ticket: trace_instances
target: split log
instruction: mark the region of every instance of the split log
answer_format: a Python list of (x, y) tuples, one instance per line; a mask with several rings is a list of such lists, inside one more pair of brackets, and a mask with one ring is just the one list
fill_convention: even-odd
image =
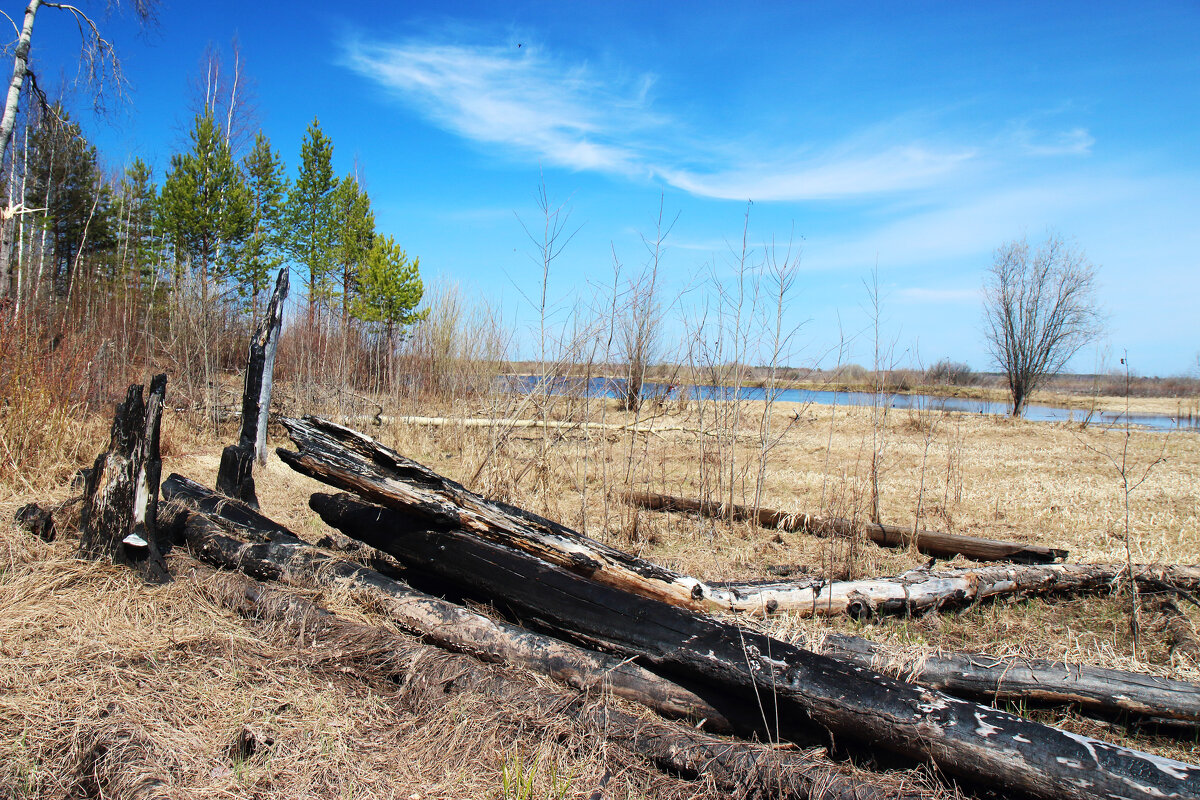
[(116, 564), (126, 564), (140, 572), (150, 582), (162, 582), (170, 577), (162, 552), (165, 542), (160, 539), (156, 525), (161, 464), (159, 431), (167, 380), (165, 373), (153, 377), (147, 399), (143, 401), (143, 386), (134, 384), (128, 388), (126, 400), (116, 408), (107, 451), (98, 456), (86, 480), (81, 517), (80, 554), (91, 559), (106, 558)]
[[(801, 531), (820, 536), (851, 536), (861, 531), (876, 544), (888, 547), (906, 547), (913, 539), (913, 530), (905, 527), (873, 523), (857, 524), (843, 518), (821, 517), (766, 508), (755, 509), (748, 506), (705, 501), (647, 492), (622, 492), (621, 499), (630, 504), (654, 510), (692, 512), (703, 516), (753, 521), (761, 527), (793, 532)], [(1019, 563), (1047, 563), (1065, 559), (1069, 553), (1066, 549), (953, 534), (927, 530), (917, 530), (914, 543), (919, 552), (942, 558), (952, 558), (958, 554), (977, 561), (1009, 561)]]
[[(369, 499), (407, 516), (412, 526), (459, 527), (490, 541), (512, 547), (601, 583), (689, 609), (701, 611), (731, 611), (762, 615), (785, 611), (812, 616), (910, 613), (969, 604), (1002, 595), (1024, 595), (1112, 590), (1123, 573), (1125, 565), (999, 565), (934, 572), (918, 569), (893, 578), (827, 583), (815, 577), (796, 582), (707, 583), (635, 557), (530, 512), (478, 496), (457, 483), (355, 431), (319, 418), (282, 420), (300, 452), (278, 451), (281, 459), (301, 473)], [(1200, 567), (1134, 567), (1140, 580), (1168, 579), (1183, 588), (1200, 588)]]
[[(305, 586), (337, 587), (346, 585), (378, 594), (395, 624), (442, 647), (542, 673), (571, 688), (589, 690), (604, 687), (623, 698), (643, 704), (664, 716), (700, 721), (708, 730), (752, 733), (762, 727), (740, 706), (716, 693), (700, 695), (626, 660), (588, 650), (493, 619), (416, 590), (406, 584), (359, 564), (325, 555), (290, 532), (240, 503), (216, 496), (200, 485), (174, 473), (164, 483), (164, 498), (171, 501), (166, 523), (177, 536), (185, 537), (194, 555), (220, 568), (239, 570), (252, 577)], [(172, 508), (180, 504), (196, 508), (195, 498), (207, 496), (204, 513)]]
[(1080, 800), (1108, 796), (1129, 798), (1200, 797), (1200, 767), (1165, 759), (1028, 721), (1018, 716), (902, 682), (849, 663), (815, 653), (711, 617), (596, 582), (512, 548), (497, 544), (458, 526), (414, 531), (408, 517), (350, 496), (314, 494), (309, 503), (328, 524), (408, 563), (505, 605), (549, 630), (643, 659), (663, 671), (703, 682), (761, 704), (784, 737), (819, 724), (840, 741), (857, 742), (860, 747), (933, 763), (941, 770), (981, 786), (998, 787), (1012, 795)]
[(339, 648), (337, 670), (350, 659), (360, 668), (404, 687), (407, 706), (423, 711), (452, 702), (457, 695), (477, 693), (501, 708), (553, 708), (580, 726), (585, 737), (603, 739), (644, 758), (667, 771), (692, 777), (709, 777), (721, 788), (763, 798), (826, 798), (830, 800), (916, 800), (935, 796), (932, 792), (907, 785), (893, 776), (855, 774), (816, 754), (718, 738), (685, 725), (637, 717), (606, 702), (602, 691), (591, 701), (578, 694), (547, 688), (521, 673), (498, 668), (467, 655), (446, 653), (389, 629), (346, 620), (309, 601), (240, 576), (227, 575), (204, 586), (216, 601), (246, 616), (284, 624), (304, 642), (321, 644), (322, 657)]
[(216, 487), (221, 493), (241, 500), (253, 506), (258, 506), (252, 473), (255, 460), (265, 464), (266, 454), (266, 436), (273, 379), (273, 369), (289, 282), (287, 266), (280, 270), (264, 319), (252, 336), (249, 344), (242, 399), (241, 422), (238, 442), (225, 448), (219, 466)]
[(910, 656), (859, 637), (831, 633), (824, 637), (817, 651), (914, 683), (961, 697), (993, 702), (998, 700), (1029, 701), (1040, 704), (1077, 704), (1084, 712), (1114, 714), (1128, 713), (1157, 720), (1171, 720), (1195, 723), (1200, 721), (1200, 685), (1134, 672), (1014, 656), (1002, 657), (971, 653), (939, 653)]

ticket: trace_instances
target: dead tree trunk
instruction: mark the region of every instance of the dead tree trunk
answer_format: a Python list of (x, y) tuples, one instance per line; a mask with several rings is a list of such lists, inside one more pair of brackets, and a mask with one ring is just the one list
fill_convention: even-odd
[[(801, 531), (820, 536), (849, 536), (861, 529), (869, 539), (882, 546), (905, 547), (914, 539), (911, 528), (873, 523), (857, 526), (849, 520), (833, 517), (817, 517), (806, 514), (792, 514), (772, 509), (759, 509), (738, 505), (730, 507), (725, 504), (646, 492), (624, 492), (621, 496), (626, 503), (654, 510), (691, 512), (705, 516), (726, 519), (732, 512), (733, 519), (750, 520), (762, 527), (791, 531)], [(943, 558), (951, 558), (959, 554), (977, 561), (1008, 561), (1020, 563), (1048, 563), (1068, 557), (1067, 549), (959, 535), (935, 531), (917, 530), (915, 542), (917, 550), (925, 554)]]
[(761, 733), (761, 724), (731, 699), (712, 692), (701, 696), (626, 660), (595, 652), (501, 622), (424, 593), (359, 564), (327, 556), (296, 537), (284, 527), (235, 502), (220, 498), (204, 487), (176, 474), (164, 481), (163, 494), (172, 506), (185, 506), (200, 512), (174, 511), (163, 519), (174, 535), (185, 537), (193, 554), (212, 565), (241, 571), (254, 578), (332, 587), (348, 583), (360, 590), (377, 593), (383, 600), (392, 619), (403, 628), (445, 648), (539, 672), (580, 691), (607, 688), (617, 695), (644, 705), (665, 716), (693, 720), (710, 730)]
[(990, 702), (1001, 700), (1030, 701), (1039, 704), (1076, 704), (1085, 712), (1115, 714), (1128, 713), (1157, 720), (1200, 722), (1200, 685), (1133, 672), (1019, 657), (1001, 657), (969, 653), (936, 653), (928, 655), (909, 656), (859, 637), (828, 633), (820, 644), (820, 652), (956, 696)]
[(1200, 797), (1200, 767), (1160, 758), (1038, 724), (1015, 715), (907, 684), (846, 662), (816, 654), (729, 623), (593, 581), (515, 549), (494, 543), (452, 523), (438, 530), (413, 530), (410, 518), (348, 496), (316, 495), (309, 502), (327, 523), (407, 563), (513, 609), (525, 618), (558, 633), (643, 659), (666, 672), (743, 695), (784, 737), (819, 724), (840, 741), (856, 742), (861, 747), (934, 763), (939, 769), (979, 785), (1000, 788), (1012, 795), (1080, 800), (1109, 796), (1129, 798)]
[(222, 493), (257, 507), (253, 470), (255, 460), (265, 464), (267, 424), (273, 380), (273, 368), (288, 287), (288, 271), (286, 267), (280, 270), (264, 319), (250, 339), (242, 400), (241, 423), (238, 442), (225, 448), (222, 454), (217, 479), (217, 489)]
[[(530, 512), (481, 497), (362, 434), (324, 420), (308, 417), (282, 420), (300, 452), (278, 451), (281, 459), (301, 473), (358, 494), (407, 516), (410, 526), (459, 527), (489, 541), (517, 549), (601, 583), (693, 610), (709, 611), (724, 610), (764, 615), (784, 611), (805, 615), (848, 615), (860, 617), (876, 614), (909, 613), (973, 603), (1003, 594), (1039, 594), (1112, 590), (1122, 574), (1125, 565), (1001, 565), (934, 572), (918, 569), (894, 578), (828, 583), (815, 578), (799, 582), (707, 583), (632, 556)], [(1200, 588), (1200, 567), (1144, 567), (1135, 570), (1144, 581), (1158, 576), (1182, 588)]]
[(825, 800), (920, 800), (934, 795), (890, 777), (853, 774), (821, 757), (802, 752), (718, 738), (688, 726), (634, 716), (606, 702), (601, 692), (596, 702), (572, 693), (550, 689), (514, 671), (503, 671), (467, 655), (434, 651), (430, 646), (388, 628), (375, 627), (345, 620), (305, 600), (239, 576), (207, 584), (213, 599), (247, 616), (285, 625), (306, 643), (348, 642), (365, 654), (388, 653), (386, 660), (368, 656), (357, 662), (361, 668), (408, 688), (405, 704), (423, 711), (449, 703), (462, 694), (478, 693), (500, 708), (538, 707), (555, 709), (581, 727), (585, 735), (602, 738), (673, 773), (694, 777), (709, 777), (721, 788), (763, 798), (821, 798)]
[(107, 451), (99, 455), (87, 477), (81, 516), (80, 554), (91, 559), (106, 558), (116, 564), (125, 564), (137, 570), (150, 582), (161, 582), (169, 579), (169, 573), (162, 555), (164, 540), (160, 538), (156, 525), (161, 464), (159, 431), (167, 381), (165, 373), (153, 377), (147, 399), (143, 401), (143, 386), (134, 384), (128, 388), (126, 400), (116, 408)]
[[(785, 582), (766, 581), (713, 583), (714, 591), (725, 592), (734, 599), (730, 608), (759, 605), (768, 613), (784, 611), (803, 616), (835, 616), (845, 614), (857, 619), (875, 615), (920, 613), (936, 609), (960, 607), (1000, 597), (1059, 595), (1113, 592), (1127, 579), (1126, 564), (1002, 564), (942, 570), (916, 569), (897, 576), (858, 580), (829, 582), (816, 578)], [(1200, 566), (1134, 564), (1134, 577), (1143, 588), (1160, 586), (1165, 582), (1185, 591), (1194, 592), (1200, 589)]]

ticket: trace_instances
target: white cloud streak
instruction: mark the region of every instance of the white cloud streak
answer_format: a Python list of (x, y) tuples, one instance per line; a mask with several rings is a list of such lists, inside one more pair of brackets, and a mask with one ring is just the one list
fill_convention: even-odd
[(625, 80), (599, 75), (586, 64), (566, 64), (534, 47), (485, 47), (411, 40), (392, 44), (352, 42), (346, 45), (343, 60), (351, 69), (388, 90), (434, 124), (477, 144), (502, 148), (509, 155), (537, 158), (562, 168), (658, 177), (670, 185), (699, 197), (763, 201), (797, 201), (877, 195), (930, 186), (950, 176), (977, 157), (974, 147), (940, 148), (924, 144), (882, 145), (859, 138), (802, 159), (794, 152), (739, 154), (723, 142), (696, 136), (686, 125), (654, 110), (650, 90), (655, 78), (648, 74)]

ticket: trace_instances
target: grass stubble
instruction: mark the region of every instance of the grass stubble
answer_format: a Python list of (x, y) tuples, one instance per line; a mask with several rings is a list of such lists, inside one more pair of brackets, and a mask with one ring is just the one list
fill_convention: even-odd
[[(465, 694), (434, 710), (405, 706), (400, 687), (323, 644), (237, 615), (213, 599), (210, 573), (179, 551), (171, 556), (175, 582), (149, 589), (126, 571), (76, 560), (72, 534), (46, 545), (10, 524), (19, 504), (66, 499), (70, 475), (103, 448), (104, 424), (66, 417), (33, 470), (8, 470), (0, 490), (0, 797), (153, 797), (160, 779), (179, 797), (502, 797), (520, 792), (531, 797), (588, 797), (610, 771), (604, 798), (719, 796), (710, 786), (663, 775), (534, 707), (498, 707), (485, 696)], [(544, 432), (350, 421), (403, 453), (459, 481), (479, 475), (475, 490), (529, 508), (617, 546), (698, 577), (729, 580), (762, 577), (773, 568), (807, 569), (835, 579), (894, 574), (928, 561), (912, 551), (883, 549), (866, 540), (824, 539), (757, 528), (745, 523), (627, 509), (614, 499), (617, 491), (633, 487), (692, 497), (729, 489), (702, 483), (697, 463), (707, 453), (694, 409), (666, 407), (640, 417), (663, 432), (635, 435), (613, 430), (557, 428), (547, 448)], [(1075, 561), (1122, 561), (1124, 532), (1119, 479), (1100, 454), (1121, 432), (980, 416), (946, 415), (926, 455), (926, 421), (900, 410), (892, 418), (879, 498), (883, 521), (911, 526), (925, 461), (921, 527), (1067, 547)], [(781, 639), (813, 645), (829, 630), (851, 631), (893, 647), (912, 663), (941, 649), (1066, 660), (1200, 681), (1198, 665), (1170, 652), (1151, 619), (1134, 661), (1125, 600), (1114, 596), (990, 603), (959, 612), (863, 622), (776, 617), (754, 623)], [(864, 519), (871, 437), (870, 409), (779, 405), (774, 413), (789, 424), (765, 474), (762, 506)], [(1200, 433), (1135, 433), (1134, 458), (1165, 452), (1166, 461), (1132, 500), (1134, 560), (1200, 564)], [(274, 457), (255, 475), (264, 511), (314, 542), (327, 530), (306, 505), (309, 493), (326, 488), (289, 470)], [(1200, 742), (1145, 734), (1059, 709), (1017, 709), (1045, 722), (1185, 761), (1200, 761)], [(168, 415), (163, 432), (164, 472), (177, 471), (209, 484), (219, 461), (220, 443)], [(736, 439), (735, 497), (754, 492), (758, 413), (752, 408)], [(566, 403), (549, 416), (621, 425), (633, 418), (613, 405)], [(354, 595), (325, 592), (312, 598), (349, 619), (388, 624)], [(267, 732), (275, 743), (246, 758), (229, 755), (230, 744), (243, 726)], [(468, 417), (490, 415), (489, 400), (434, 411)], [(99, 752), (128, 766), (104, 785), (105, 762)], [(395, 412), (431, 414), (427, 405)], [(637, 487), (618, 483), (626, 474), (636, 476)], [(1196, 625), (1196, 608), (1180, 606)]]

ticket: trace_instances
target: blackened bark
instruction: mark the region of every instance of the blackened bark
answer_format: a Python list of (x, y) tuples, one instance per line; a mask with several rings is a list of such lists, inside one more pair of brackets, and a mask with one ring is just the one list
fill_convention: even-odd
[(108, 449), (98, 456), (86, 482), (81, 518), (80, 554), (93, 559), (106, 558), (116, 564), (125, 564), (137, 570), (150, 582), (161, 582), (170, 578), (162, 553), (166, 542), (160, 539), (156, 523), (161, 465), (159, 431), (167, 381), (165, 373), (153, 377), (145, 402), (142, 385), (130, 385), (125, 401), (116, 408)]
[(1003, 789), (1009, 795), (1080, 800), (1109, 796), (1131, 798), (1200, 797), (1200, 767), (1163, 759), (1098, 740), (1066, 733), (1014, 715), (892, 679), (857, 665), (820, 655), (732, 624), (585, 578), (520, 551), (491, 542), (461, 528), (447, 526), (438, 530), (414, 530), (408, 517), (350, 496), (316, 494), (309, 503), (327, 523), (411, 565), (482, 594), (555, 632), (642, 659), (668, 673), (691, 678), (759, 702), (783, 737), (820, 725), (840, 740), (935, 764), (938, 768), (980, 786)]

